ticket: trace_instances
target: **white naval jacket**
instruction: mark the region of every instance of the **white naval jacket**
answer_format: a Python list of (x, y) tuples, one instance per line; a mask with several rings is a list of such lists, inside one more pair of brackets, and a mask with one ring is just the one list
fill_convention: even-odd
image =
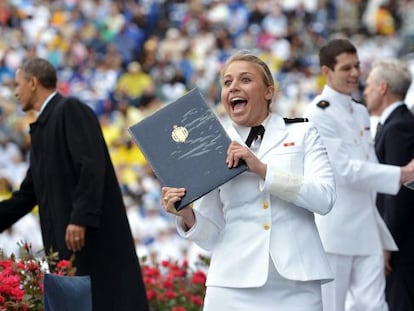
[[(259, 287), (267, 281), (270, 257), (279, 274), (288, 279), (304, 281), (313, 280), (329, 281), (333, 278), (314, 220), (314, 213), (326, 214), (330, 211), (335, 199), (335, 187), (333, 173), (329, 164), (326, 151), (316, 130), (307, 122), (285, 124), (284, 119), (273, 113), (267, 123), (264, 138), (256, 154), (260, 160), (267, 164), (266, 179), (262, 180), (259, 176), (250, 172), (245, 172), (199, 199), (194, 206), (196, 224), (188, 231), (184, 233), (181, 223), (177, 223), (178, 231), (182, 236), (192, 240), (201, 247), (212, 252), (212, 256), (207, 279), (206, 286), (245, 287)], [(227, 130), (232, 139), (244, 144), (234, 127), (230, 126)]]
[[(333, 170), (335, 174), (337, 197), (335, 204), (331, 212), (324, 216), (317, 216), (316, 221), (323, 244), (327, 252), (345, 255), (369, 255), (382, 253), (383, 249), (397, 250), (397, 247), (390, 233), (378, 212), (375, 204), (376, 192), (395, 194), (399, 191), (400, 168), (395, 166), (379, 164), (375, 154), (374, 145), (370, 130), (370, 121), (368, 111), (363, 105), (353, 101), (351, 97), (337, 92), (328, 86), (325, 86), (322, 93), (314, 99), (305, 111), (304, 116), (310, 119), (317, 128), (326, 147)], [(324, 108), (324, 105), (317, 105), (322, 99), (330, 104)]]

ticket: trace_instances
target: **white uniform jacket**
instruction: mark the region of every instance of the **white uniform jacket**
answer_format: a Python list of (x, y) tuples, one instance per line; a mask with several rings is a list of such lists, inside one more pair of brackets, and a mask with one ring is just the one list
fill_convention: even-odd
[[(332, 274), (314, 220), (314, 213), (326, 214), (330, 211), (335, 200), (335, 187), (333, 173), (328, 161), (327, 154), (316, 129), (307, 122), (285, 124), (284, 119), (273, 113), (267, 123), (264, 138), (256, 154), (260, 160), (267, 164), (266, 180), (250, 172), (245, 172), (199, 199), (194, 206), (196, 224), (187, 232), (182, 231), (182, 225), (178, 222), (178, 230), (181, 235), (194, 241), (202, 248), (213, 251), (207, 279), (207, 286), (244, 287), (259, 287), (265, 283), (268, 277), (269, 261), (270, 259), (280, 274), (287, 279), (304, 281), (311, 280), (332, 280)], [(227, 130), (232, 139), (244, 144), (234, 127), (230, 126)]]
[[(310, 119), (318, 130), (328, 153), (330, 162), (335, 174), (337, 200), (332, 210), (328, 215), (316, 217), (316, 221), (326, 252), (345, 255), (369, 255), (382, 253), (383, 249), (396, 250), (397, 246), (378, 212), (375, 204), (376, 192), (395, 194), (399, 191), (400, 167), (379, 164), (375, 154), (374, 143), (370, 131), (370, 121), (368, 111), (363, 105), (353, 101), (351, 97), (337, 92), (326, 85), (322, 93), (314, 99), (305, 111), (304, 116)], [(327, 102), (320, 103), (322, 100)]]

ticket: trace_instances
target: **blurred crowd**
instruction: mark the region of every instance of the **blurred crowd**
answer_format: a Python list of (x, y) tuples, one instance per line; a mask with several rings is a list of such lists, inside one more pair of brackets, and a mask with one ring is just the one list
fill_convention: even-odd
[[(160, 186), (148, 163), (128, 133), (128, 127), (197, 86), (219, 117), (222, 112), (219, 96), (219, 74), (221, 66), (227, 57), (240, 48), (252, 50), (269, 64), (278, 83), (278, 95), (272, 107), (284, 116), (300, 116), (304, 108), (319, 91), (323, 83), (319, 70), (317, 54), (319, 48), (328, 38), (346, 36), (357, 46), (363, 72), (367, 72), (375, 59), (396, 57), (414, 60), (414, 2), (409, 0), (215, 0), (125, 0), (121, 1), (97, 0), (0, 0), (0, 200), (8, 196), (12, 190), (17, 189), (26, 172), (30, 140), (28, 136), (28, 124), (36, 118), (36, 114), (23, 114), (14, 95), (13, 77), (15, 69), (27, 58), (38, 56), (48, 59), (57, 68), (59, 77), (59, 90), (62, 94), (77, 96), (94, 110), (100, 120), (122, 188), (131, 226), (139, 256), (146, 256), (150, 260), (196, 258), (200, 251), (176, 235), (174, 220), (164, 214), (159, 204)], [(42, 248), (36, 210), (0, 236), (0, 247), (9, 252), (16, 251), (18, 241), (24, 239), (32, 243), (35, 250)], [(409, 106), (414, 103), (410, 97)]]

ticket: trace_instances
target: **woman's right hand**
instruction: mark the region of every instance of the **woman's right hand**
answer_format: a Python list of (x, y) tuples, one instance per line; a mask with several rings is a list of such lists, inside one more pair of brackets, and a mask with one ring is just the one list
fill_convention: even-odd
[(165, 211), (171, 214), (181, 217), (188, 230), (193, 226), (195, 222), (195, 218), (194, 213), (192, 209), (192, 205), (188, 205), (177, 211), (175, 207), (175, 203), (181, 200), (183, 196), (184, 196), (186, 192), (185, 188), (162, 187), (161, 192), (161, 197), (162, 199), (161, 204)]

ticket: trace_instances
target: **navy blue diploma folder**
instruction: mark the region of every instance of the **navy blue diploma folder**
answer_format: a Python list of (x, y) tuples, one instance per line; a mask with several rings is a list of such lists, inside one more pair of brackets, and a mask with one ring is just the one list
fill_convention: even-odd
[(409, 182), (405, 184), (404, 185), (408, 188), (412, 190), (414, 190), (414, 181), (410, 181), (412, 182)]
[(228, 169), (226, 162), (227, 150), (231, 141), (223, 127), (198, 90), (194, 89), (175, 101), (166, 105), (151, 115), (129, 128), (130, 133), (148, 161), (162, 186), (179, 187), (186, 187), (186, 194), (181, 201), (177, 202), (175, 208), (179, 210), (214, 189), (248, 169), (244, 163), (235, 168)]
[(44, 276), (44, 311), (92, 311), (92, 304), (91, 281), (89, 276), (63, 276), (47, 273)]

